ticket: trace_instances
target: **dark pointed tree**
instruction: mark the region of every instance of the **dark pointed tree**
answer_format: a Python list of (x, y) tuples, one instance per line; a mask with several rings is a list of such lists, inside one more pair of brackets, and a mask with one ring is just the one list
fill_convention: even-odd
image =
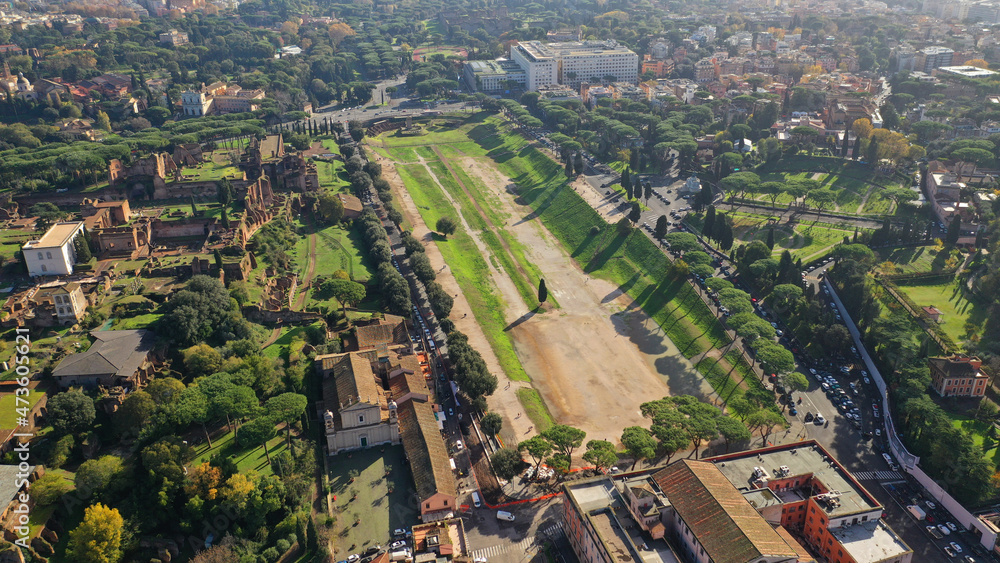
[(628, 216), (629, 220), (635, 225), (641, 217), (641, 208), (638, 202), (633, 202)]
[(773, 250), (775, 243), (775, 239), (774, 228), (769, 229), (769, 230), (766, 242), (768, 248)]
[(654, 231), (654, 237), (659, 240), (662, 240), (666, 236), (667, 232), (667, 223), (668, 221), (666, 215), (660, 215), (657, 220)]
[(544, 279), (540, 279), (538, 289), (538, 293), (537, 297), (540, 304), (546, 302), (548, 294)]
[(707, 210), (703, 224), (702, 234), (709, 238), (716, 239), (715, 232), (716, 210), (714, 206), (710, 205)]
[(961, 221), (960, 217), (956, 215), (948, 226), (946, 234), (946, 243), (953, 245), (957, 244), (961, 234)]

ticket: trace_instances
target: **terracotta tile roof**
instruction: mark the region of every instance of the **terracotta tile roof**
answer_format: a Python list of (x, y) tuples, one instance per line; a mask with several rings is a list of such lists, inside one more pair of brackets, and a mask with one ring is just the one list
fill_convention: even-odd
[(406, 344), (408, 340), (403, 316), (386, 315), (384, 319), (377, 320), (368, 325), (356, 327), (356, 336), (358, 349), (363, 350), (389, 344)]
[(778, 534), (793, 550), (797, 552), (800, 563), (815, 563), (816, 559), (811, 555), (807, 549), (803, 546), (782, 526), (779, 526), (775, 529)]
[(968, 358), (944, 357), (934, 357), (928, 358), (928, 362), (932, 368), (935, 368), (947, 377), (962, 377), (966, 378), (981, 377), (987, 377), (970, 362)]
[(422, 501), (440, 493), (453, 497), (457, 494), (455, 480), (451, 470), (450, 459), (445, 442), (439, 431), (431, 404), (417, 401), (407, 401), (398, 408), (399, 431), (406, 455), (409, 459), (418, 498)]
[(671, 465), (655, 474), (654, 478), (678, 513), (715, 563), (745, 563), (760, 557), (796, 557), (796, 552), (748, 502), (713, 463), (685, 459)]
[(346, 211), (352, 211), (360, 214), (363, 210), (363, 204), (359, 198), (350, 194), (338, 194), (343, 206)]
[(341, 408), (349, 403), (364, 402), (372, 404), (379, 404), (384, 406), (386, 402), (382, 388), (376, 380), (375, 374), (372, 370), (370, 361), (360, 354), (352, 352), (344, 354), (336, 354), (318, 357), (317, 361), (321, 363), (322, 371), (330, 373), (329, 377), (335, 381), (336, 397), (334, 403), (329, 403), (333, 397), (323, 397), (330, 406), (336, 405), (336, 409)]
[(416, 371), (409, 369), (404, 369), (389, 379), (389, 388), (391, 396), (397, 403), (404, 397), (411, 393), (428, 396), (430, 395), (430, 390), (423, 375), (418, 368)]

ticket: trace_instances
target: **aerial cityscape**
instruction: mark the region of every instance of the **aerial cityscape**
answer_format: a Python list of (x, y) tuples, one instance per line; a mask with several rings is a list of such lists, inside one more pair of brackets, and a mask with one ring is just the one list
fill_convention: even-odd
[(1000, 563), (1000, 265), (1000, 1), (660, 0), (353, 0), (0, 0), (0, 563)]

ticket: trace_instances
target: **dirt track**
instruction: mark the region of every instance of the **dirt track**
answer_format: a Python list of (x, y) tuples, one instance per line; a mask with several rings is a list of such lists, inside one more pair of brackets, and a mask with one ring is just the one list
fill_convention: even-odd
[[(652, 321), (612, 284), (583, 273), (537, 219), (523, 220), (533, 210), (514, 202), (513, 185), (486, 159), (466, 157), (450, 160), (452, 165), (461, 167), (488, 187), (497, 210), (508, 218), (505, 227), (527, 248), (527, 259), (538, 267), (560, 308), (535, 314), (527, 308), (508, 279), (493, 280), (507, 305), (508, 330), (520, 360), (556, 422), (575, 426), (587, 431), (587, 439), (604, 439), (617, 443), (623, 428), (634, 425), (649, 426), (638, 411), (641, 403), (671, 394), (693, 393), (708, 396), (710, 388)], [(507, 381), (461, 294), (451, 315), (458, 329), (466, 333), (500, 380), (498, 391), (489, 399), (490, 408), (504, 415), (507, 441), (523, 440), (534, 433), (526, 416), (514, 393), (517, 388), (528, 383)], [(393, 167), (382, 159), (386, 177), (394, 187), (403, 213), (414, 226), (415, 236), (428, 242), (427, 230)], [(450, 272), (441, 272), (438, 279), (452, 294), (461, 293)], [(444, 264), (435, 245), (427, 244), (428, 255), (437, 270)], [(493, 271), (494, 278), (502, 278), (501, 272)]]

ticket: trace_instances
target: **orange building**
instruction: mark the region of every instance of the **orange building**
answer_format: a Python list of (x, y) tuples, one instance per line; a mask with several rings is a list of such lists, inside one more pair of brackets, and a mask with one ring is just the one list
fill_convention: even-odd
[(932, 387), (940, 395), (944, 397), (984, 397), (989, 379), (987, 375), (981, 371), (982, 361), (978, 358), (955, 355), (950, 357), (937, 357), (928, 359), (932, 380)]

